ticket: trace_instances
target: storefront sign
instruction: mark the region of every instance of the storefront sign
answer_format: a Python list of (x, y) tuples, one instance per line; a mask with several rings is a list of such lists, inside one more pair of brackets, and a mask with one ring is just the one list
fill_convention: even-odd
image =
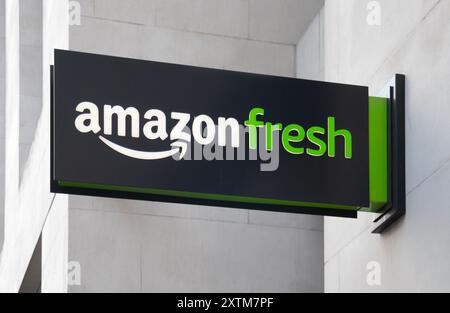
[(56, 50), (53, 74), (52, 137), (52, 191), (57, 192), (160, 201), (327, 215), (352, 216), (361, 208), (374, 209), (387, 201), (387, 100), (379, 98), (369, 98), (367, 87), (346, 85), (145, 61)]

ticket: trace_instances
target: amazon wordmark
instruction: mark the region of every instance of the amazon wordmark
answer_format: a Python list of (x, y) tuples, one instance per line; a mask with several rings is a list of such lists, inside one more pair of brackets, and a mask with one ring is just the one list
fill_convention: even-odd
[[(138, 139), (141, 135), (141, 116), (139, 111), (133, 107), (124, 108), (118, 105), (114, 106), (108, 105), (104, 105), (103, 110), (103, 131), (105, 135), (113, 135), (113, 117), (117, 117), (117, 135), (123, 137), (127, 136), (127, 119), (131, 119), (131, 136)], [(75, 123), (76, 129), (82, 133), (87, 133), (92, 132), (96, 134), (102, 130), (100, 126), (100, 115), (98, 107), (94, 103), (88, 102), (82, 102), (77, 106), (76, 111), (82, 113), (76, 118)], [(144, 136), (150, 140), (158, 139), (163, 140), (167, 139), (169, 135), (167, 131), (167, 118), (165, 113), (160, 110), (154, 109), (150, 109), (143, 114), (146, 122), (143, 126), (142, 132)], [(213, 142), (216, 134), (216, 125), (212, 118), (206, 115), (200, 115), (195, 117), (192, 124), (192, 133), (195, 140), (200, 144), (207, 145)], [(217, 129), (220, 146), (226, 146), (226, 134), (227, 128), (231, 128), (231, 142), (233, 147), (239, 147), (239, 122), (233, 118), (218, 117)], [(171, 119), (176, 122), (170, 133), (170, 140), (180, 140), (191, 141), (191, 135), (185, 131), (191, 119), (191, 115), (187, 113), (171, 112)]]
[[(168, 123), (166, 115), (163, 111), (155, 109), (151, 109), (145, 112), (143, 116), (145, 122), (142, 126), (141, 131), (141, 113), (134, 107), (128, 107), (104, 105), (103, 110), (103, 124), (100, 123), (101, 114), (97, 105), (91, 102), (82, 102), (76, 106), (76, 111), (80, 113), (75, 120), (75, 126), (78, 131), (82, 133), (92, 133), (97, 134), (102, 131), (101, 124), (103, 127), (103, 134), (107, 136), (114, 135), (113, 132), (113, 120), (117, 120), (117, 126), (114, 127), (117, 131), (117, 136), (124, 137), (128, 135), (134, 138), (140, 138), (142, 133), (148, 140), (165, 140), (170, 137), (173, 149), (161, 152), (148, 152), (132, 150), (114, 143), (101, 135), (98, 137), (108, 146), (118, 152), (127, 156), (139, 159), (150, 160), (166, 158), (174, 155), (179, 152), (182, 159), (187, 147), (187, 142), (191, 142), (191, 138), (193, 135), (194, 140), (201, 145), (208, 145), (212, 143), (217, 135), (219, 146), (225, 147), (227, 142), (227, 131), (230, 130), (232, 147), (239, 148), (240, 133), (239, 122), (233, 118), (218, 117), (217, 128), (215, 121), (210, 117), (206, 115), (200, 115), (195, 117), (190, 125), (191, 119), (191, 115), (187, 113), (177, 112), (170, 113), (171, 124), (174, 124), (169, 134), (167, 127)], [(188, 129), (192, 129), (192, 135), (186, 131)], [(127, 130), (131, 130), (131, 134), (127, 134)], [(132, 123), (127, 125), (128, 120)]]

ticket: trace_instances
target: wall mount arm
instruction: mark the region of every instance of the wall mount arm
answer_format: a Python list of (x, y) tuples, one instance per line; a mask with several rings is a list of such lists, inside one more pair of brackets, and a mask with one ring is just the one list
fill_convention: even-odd
[(405, 161), (405, 76), (397, 73), (388, 85), (389, 95), (389, 106), (388, 117), (389, 133), (388, 144), (389, 170), (389, 202), (374, 221), (375, 226), (372, 233), (377, 234), (381, 234), (402, 217), (406, 212)]

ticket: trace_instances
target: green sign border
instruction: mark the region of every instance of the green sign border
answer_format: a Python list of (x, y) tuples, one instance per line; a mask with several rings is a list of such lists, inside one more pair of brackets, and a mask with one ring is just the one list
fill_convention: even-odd
[(369, 152), (370, 204), (371, 202), (370, 208), (362, 208), (362, 211), (376, 212), (383, 208), (388, 201), (388, 169), (389, 165), (388, 160), (388, 108), (389, 102), (387, 98), (373, 97), (369, 97)]

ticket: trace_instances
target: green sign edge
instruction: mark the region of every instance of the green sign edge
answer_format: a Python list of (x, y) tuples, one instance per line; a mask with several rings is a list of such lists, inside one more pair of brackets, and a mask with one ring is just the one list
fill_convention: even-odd
[(370, 208), (362, 208), (361, 211), (372, 212), (377, 212), (384, 207), (388, 200), (388, 114), (388, 99), (379, 97), (369, 97), (369, 175), (370, 197)]

